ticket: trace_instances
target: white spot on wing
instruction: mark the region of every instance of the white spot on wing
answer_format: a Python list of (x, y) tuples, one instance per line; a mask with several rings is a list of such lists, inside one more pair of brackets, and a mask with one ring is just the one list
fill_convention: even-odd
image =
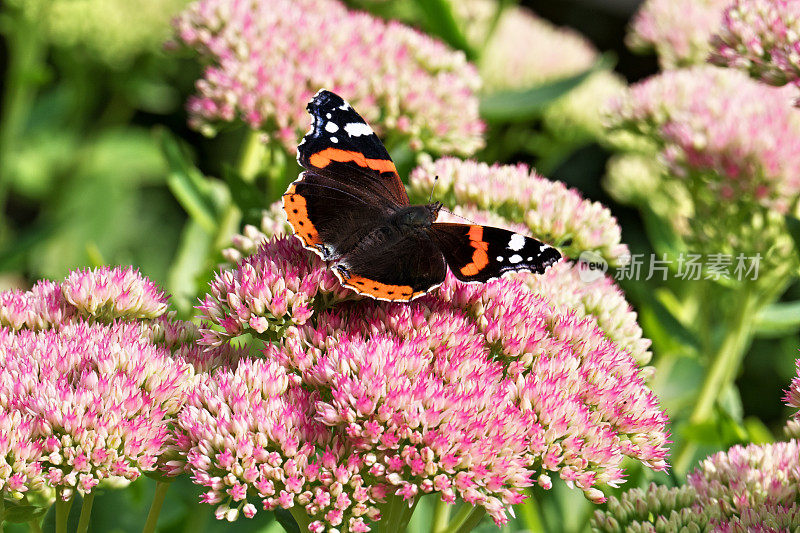
[(525, 243), (525, 237), (519, 234), (515, 233), (511, 237), (508, 244), (508, 248), (514, 251), (519, 251), (524, 247)]
[(501, 262), (505, 259), (501, 256), (497, 256), (496, 260), (499, 262)]
[(509, 262), (513, 264), (516, 264), (522, 262), (523, 258), (519, 255), (518, 254), (514, 254), (509, 258)]
[(325, 130), (329, 132), (330, 133), (334, 133), (338, 131), (339, 127), (333, 122), (328, 121), (325, 126)]
[(326, 116), (326, 118), (331, 119), (332, 116), (331, 113), (327, 113)]
[(357, 123), (348, 123), (343, 127), (350, 137), (356, 136), (369, 135), (373, 134), (373, 131), (368, 124), (361, 122), (362, 123), (355, 122)]
[(347, 111), (347, 110), (351, 109), (351, 106), (346, 102), (345, 102), (338, 108), (341, 110)]
[(338, 143), (338, 138), (331, 136), (330, 138), (331, 142), (336, 143)]

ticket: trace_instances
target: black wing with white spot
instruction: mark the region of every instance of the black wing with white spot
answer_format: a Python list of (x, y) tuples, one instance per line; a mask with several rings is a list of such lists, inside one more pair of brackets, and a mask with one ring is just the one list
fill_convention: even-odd
[(306, 107), (313, 119), (312, 127), (298, 146), (298, 162), (305, 168), (325, 177), (341, 182), (344, 186), (355, 187), (369, 195), (374, 203), (395, 207), (409, 206), (409, 199), (395, 166), (382, 142), (359, 114), (341, 97), (327, 90), (320, 90)]
[(526, 271), (540, 274), (561, 258), (561, 254), (554, 248), (535, 239), (503, 229), (485, 226), (447, 223), (434, 223), (428, 231), (432, 239), (444, 256), (448, 265), (458, 280), (469, 282), (485, 282), (491, 279), (498, 278), (509, 272)]

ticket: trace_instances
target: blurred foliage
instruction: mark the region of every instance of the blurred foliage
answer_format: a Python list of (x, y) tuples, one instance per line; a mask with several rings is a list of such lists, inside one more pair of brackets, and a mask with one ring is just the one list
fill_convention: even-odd
[[(168, 22), (186, 0), (111, 2), (101, 11), (89, 1), (5, 1), (0, 18), (6, 53), (0, 134), (0, 280), (6, 286), (25, 286), (42, 277), (60, 278), (73, 268), (106, 264), (134, 264), (173, 295), (173, 305), (183, 317), (192, 317), (194, 304), (222, 259), (220, 251), (243, 223), (252, 223), (298, 173), (294, 158), (277, 146), (262, 144), (257, 133), (234, 127), (210, 141), (187, 129), (183, 104), (201, 67), (178, 54), (164, 52), (162, 42), (169, 33)], [(674, 485), (695, 459), (736, 443), (777, 439), (788, 413), (780, 399), (793, 374), (800, 338), (800, 286), (795, 283), (750, 307), (733, 287), (652, 279), (622, 283), (653, 346), (658, 370), (653, 385), (672, 419), (679, 463), (677, 473), (655, 475), (640, 466), (628, 464), (629, 486), (657, 481)], [(633, 63), (622, 44), (625, 18), (596, 12), (585, 4), (570, 2), (528, 2), (558, 24), (578, 23), (606, 52), (587, 70), (535, 86), (482, 95), (481, 113), (488, 125), (487, 146), (476, 158), (490, 162), (527, 162), (549, 177), (562, 180), (611, 207), (623, 228), (623, 239), (635, 254), (678, 253), (686, 247), (664, 223), (674, 205), (667, 195), (663, 206), (645, 203), (655, 179), (652, 159), (618, 155), (611, 162), (610, 180), (633, 180), (626, 197), (611, 197), (600, 185), (611, 151), (599, 125), (564, 119), (569, 99), (599, 73), (608, 77), (613, 67), (632, 80), (655, 68), (655, 61)], [(481, 52), (448, 0), (351, 0), (351, 5), (422, 28), (479, 62)], [(557, 478), (551, 492), (536, 488), (505, 531), (583, 531), (594, 507)], [(160, 532), (282, 531), (269, 512), (231, 524), (215, 521), (211, 507), (198, 505), (199, 489), (183, 478), (170, 489), (159, 522)], [(123, 490), (101, 490), (94, 507), (91, 530), (111, 533), (141, 530), (156, 483), (144, 479)], [(708, 352), (723, 344), (731, 319), (747, 321), (747, 334), (737, 340), (741, 365), (731, 369), (709, 417), (688, 419), (705, 379)], [(426, 500), (414, 516), (410, 531), (426, 530), (433, 509)], [(415, 155), (405, 146), (392, 151), (400, 168), (411, 169)], [(790, 218), (786, 225), (800, 243), (800, 222)], [(489, 32), (509, 2), (499, 2)], [(592, 93), (582, 95), (578, 110), (592, 103)], [(485, 519), (477, 531), (495, 531), (495, 526)], [(52, 512), (44, 518), (44, 531), (52, 530)], [(6, 531), (28, 531), (27, 526), (9, 525)], [(71, 518), (76, 521), (79, 505), (74, 505)], [(709, 314), (722, 319), (704, 322)]]

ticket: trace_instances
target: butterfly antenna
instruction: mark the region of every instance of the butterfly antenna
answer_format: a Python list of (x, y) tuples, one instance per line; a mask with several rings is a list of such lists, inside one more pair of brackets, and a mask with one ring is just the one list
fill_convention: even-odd
[(429, 198), (429, 204), (432, 200), (433, 194), (435, 190), (438, 180), (438, 176), (439, 175), (435, 176), (434, 181)]
[(468, 222), (473, 225), (481, 225), (476, 222), (468, 218), (454, 212), (444, 207), (441, 207), (440, 210), (448, 213), (467, 222)]

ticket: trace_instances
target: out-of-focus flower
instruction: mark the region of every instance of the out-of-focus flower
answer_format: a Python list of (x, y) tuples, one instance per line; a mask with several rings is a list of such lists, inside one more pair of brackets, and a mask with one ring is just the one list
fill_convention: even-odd
[(463, 53), (455, 51), (419, 32), (396, 22), (385, 22), (368, 14), (350, 11), (335, 0), (201, 0), (189, 6), (175, 22), (177, 37), (183, 44), (196, 50), (207, 67), (203, 78), (197, 82), (197, 94), (189, 101), (190, 125), (208, 134), (213, 134), (218, 124), (240, 119), (253, 128), (262, 130), (279, 141), (291, 152), (295, 151), (298, 139), (307, 129), (309, 120), (305, 110), (306, 103), (321, 88), (332, 90), (347, 99), (390, 144), (408, 141), (413, 149), (471, 155), (483, 145), (482, 134), (484, 127), (478, 115), (478, 101), (475, 94), (481, 85), (476, 70), (467, 62)]
[[(255, 493), (266, 505), (303, 506), (320, 527), (341, 524), (340, 520), (370, 515), (372, 505), (382, 513), (395, 497), (412, 501), (421, 494), (436, 493), (447, 503), (459, 498), (485, 509), (499, 523), (505, 522), (507, 509), (522, 500), (522, 488), (534, 482), (549, 489), (552, 471), (596, 501), (605, 499), (599, 487), (623, 481), (622, 459), (632, 457), (657, 470), (666, 468), (666, 417), (645, 382), (645, 374), (626, 346), (618, 345), (596, 325), (603, 319), (593, 315), (592, 304), (582, 300), (582, 320), (564, 300), (557, 305), (534, 293), (523, 279), (506, 278), (485, 284), (462, 284), (450, 275), (437, 291), (410, 304), (390, 305), (367, 299), (334, 297), (322, 264), (293, 238), (279, 237), (268, 241), (256, 254), (243, 260), (230, 275), (202, 305), (207, 321), (205, 343), (218, 344), (239, 333), (260, 333), (262, 318), (281, 329), (264, 350), (266, 361), (280, 363), (287, 373), (284, 379), (276, 369), (262, 370), (275, 377), (254, 380), (255, 384), (274, 382), (313, 399), (292, 403), (313, 423), (323, 422), (328, 432), (298, 459), (296, 482), (291, 488), (273, 484)], [(221, 505), (219, 516), (252, 508), (245, 495), (261, 470), (255, 460), (244, 459), (245, 470), (228, 460), (236, 449), (266, 446), (273, 441), (269, 423), (249, 432), (240, 431), (212, 449), (193, 437), (180, 442), (188, 467), (210, 490), (206, 501)], [(326, 489), (302, 469), (328, 455), (326, 467), (365, 484), (358, 514), (351, 514), (354, 492), (335, 509)], [(203, 392), (204, 409), (225, 418), (223, 422), (195, 412), (183, 425), (186, 431), (199, 420), (203, 427), (243, 427), (231, 413), (247, 409), (246, 390), (238, 386), (231, 400), (217, 401), (218, 392)], [(277, 279), (315, 279), (310, 287), (277, 286)], [(258, 291), (242, 289), (246, 276), (264, 282)], [(278, 467), (293, 456), (279, 451), (272, 464)], [(298, 313), (287, 310), (287, 297), (299, 298)], [(262, 401), (272, 401), (258, 389), (247, 388)], [(333, 453), (324, 451), (333, 441), (340, 447)], [(253, 308), (263, 310), (252, 326)], [(235, 301), (235, 312), (220, 303)], [(257, 264), (258, 275), (243, 274)], [(198, 429), (198, 435), (210, 435), (207, 429)], [(477, 217), (480, 212), (461, 211)]]
[(797, 84), (800, 77), (800, 3), (792, 0), (738, 0), (726, 10), (722, 27), (712, 40), (713, 50), (711, 61), (716, 64), (744, 70), (754, 77), (771, 85), (783, 85), (790, 82)]
[(627, 36), (627, 43), (630, 48), (637, 51), (655, 50), (662, 68), (667, 69), (705, 63), (711, 50), (710, 39), (713, 33), (718, 30), (723, 18), (724, 9), (730, 4), (732, 0), (646, 0), (640, 8), (634, 18)]
[(24, 16), (36, 22), (38, 30), (43, 32), (50, 41), (61, 46), (82, 46), (101, 61), (117, 67), (124, 66), (141, 53), (158, 51), (169, 34), (169, 22), (189, 0), (9, 0), (11, 5), (21, 9)]
[(173, 358), (167, 349), (155, 346), (142, 337), (138, 324), (120, 322), (110, 326), (77, 322), (64, 325), (58, 330), (12, 332), (6, 329), (0, 330), (0, 398), (4, 398), (4, 412), (13, 417), (17, 413), (33, 422), (31, 438), (41, 449), (40, 465), (44, 479), (49, 485), (65, 488), (64, 497), (69, 497), (74, 489), (87, 494), (99, 482), (108, 478), (136, 479), (142, 472), (154, 470), (168, 437), (166, 417), (175, 415), (183, 402), (192, 369), (181, 360)]
[(627, 246), (621, 243), (621, 230), (611, 212), (599, 203), (586, 200), (575, 190), (567, 188), (564, 184), (548, 180), (531, 171), (524, 165), (492, 165), (450, 158), (442, 158), (435, 161), (425, 160), (410, 176), (410, 190), (414, 195), (427, 197), (437, 176), (439, 180), (436, 186), (437, 196), (448, 205), (473, 205), (485, 210), (493, 210), (510, 220), (524, 222), (534, 237), (554, 244), (571, 257), (576, 257), (583, 251), (594, 251), (600, 254), (611, 264), (618, 264), (629, 256)]
[(230, 247), (222, 250), (223, 257), (231, 264), (235, 264), (245, 257), (254, 254), (258, 248), (272, 237), (278, 235), (292, 234), (292, 230), (283, 207), (283, 203), (279, 200), (270, 205), (268, 209), (263, 210), (261, 220), (258, 227), (249, 224), (244, 226), (242, 234), (236, 234), (232, 238)]
[(800, 193), (800, 118), (790, 105), (788, 92), (757, 83), (738, 71), (705, 66), (663, 73), (631, 87), (628, 96), (618, 99), (611, 110), (612, 127), (635, 133), (654, 140), (671, 174), (696, 182), (695, 189), (708, 191), (692, 196), (699, 200), (701, 194), (712, 195), (714, 203), (732, 205), (745, 201), (757, 202), (783, 213), (791, 207)]
[(800, 526), (800, 506), (796, 503), (800, 492), (800, 448), (795, 440), (762, 445), (735, 446), (726, 452), (720, 452), (704, 460), (696, 471), (688, 476), (687, 485), (670, 489), (653, 484), (646, 490), (634, 489), (623, 494), (621, 498), (611, 498), (605, 512), (596, 512), (591, 525), (599, 531), (613, 532), (678, 531), (685, 527), (691, 530), (730, 532), (765, 532), (794, 530)]
[(594, 73), (577, 87), (554, 102), (545, 109), (543, 116), (543, 120), (545, 127), (552, 135), (561, 140), (575, 144), (604, 140), (606, 134), (604, 108), (605, 104), (615, 97), (623, 94), (627, 85), (622, 77), (605, 69)]
[[(491, 36), (486, 38), (494, 13), (489, 18), (482, 14), (489, 10), (480, 4), (490, 4), (492, 9), (496, 9), (496, 2), (470, 1), (454, 3), (456, 13), (467, 19), (465, 25), (468, 37), (472, 33), (471, 42), (482, 49), (479, 66), (479, 70), (484, 82), (486, 93), (507, 89), (524, 89), (581, 73), (589, 69), (597, 61), (598, 53), (588, 39), (572, 29), (557, 27), (524, 8), (512, 7), (504, 9)], [(479, 19), (483, 24), (470, 23), (470, 17)], [(484, 28), (477, 31), (469, 28)]]
[(156, 284), (141, 276), (136, 268), (102, 267), (97, 269), (71, 272), (61, 285), (61, 290), (66, 300), (85, 316), (90, 316), (101, 321), (141, 319), (152, 319), (163, 314), (168, 308), (167, 298), (164, 293)]

